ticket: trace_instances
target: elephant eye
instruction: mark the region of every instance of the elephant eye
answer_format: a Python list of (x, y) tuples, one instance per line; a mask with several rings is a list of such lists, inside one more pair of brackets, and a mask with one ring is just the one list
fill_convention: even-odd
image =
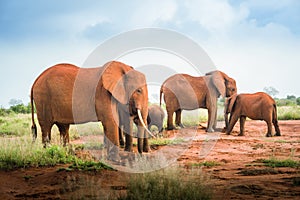
[(140, 88), (136, 90), (136, 92), (141, 94), (142, 93), (142, 89)]

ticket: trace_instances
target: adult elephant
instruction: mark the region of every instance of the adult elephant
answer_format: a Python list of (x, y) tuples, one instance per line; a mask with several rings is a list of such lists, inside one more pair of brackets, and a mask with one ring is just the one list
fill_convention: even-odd
[(244, 136), (244, 129), (246, 118), (247, 117), (254, 120), (264, 120), (267, 124), (268, 129), (266, 136), (271, 138), (272, 134), (272, 124), (273, 124), (276, 132), (275, 136), (279, 136), (281, 135), (278, 123), (277, 116), (277, 108), (274, 99), (267, 94), (263, 92), (259, 92), (251, 94), (244, 94), (234, 95), (227, 100), (225, 107), (225, 120), (228, 116), (228, 113), (230, 113), (230, 117), (228, 126), (226, 128), (226, 133), (229, 135), (239, 118), (240, 120), (240, 131), (239, 136)]
[(173, 114), (175, 111), (176, 115), (175, 122), (177, 126), (183, 127), (181, 120), (181, 114), (182, 110), (193, 110), (199, 108), (204, 108), (208, 109), (208, 121), (207, 132), (213, 132), (216, 127), (217, 119), (217, 98), (221, 95), (224, 97), (228, 97), (236, 93), (237, 89), (235, 80), (231, 78), (224, 73), (220, 71), (213, 71), (206, 74), (205, 76), (195, 77), (185, 74), (177, 74), (172, 76), (165, 80), (161, 87), (160, 92), (160, 103), (161, 105), (162, 94), (164, 94), (164, 100), (166, 104), (167, 116), (167, 129), (170, 130), (174, 129), (175, 127), (173, 123)]
[[(139, 135), (138, 144), (138, 149), (140, 153), (149, 149), (148, 145), (146, 128), (148, 111), (148, 93), (145, 76), (131, 67), (121, 62), (114, 61), (106, 63), (103, 67), (93, 68), (80, 68), (74, 65), (68, 64), (59, 64), (49, 68), (42, 73), (35, 81), (31, 90), (31, 104), (33, 109), (33, 101), (35, 102), (36, 110), (39, 123), (41, 127), (42, 135), (42, 141), (44, 145), (51, 140), (51, 127), (55, 124), (58, 126), (64, 145), (69, 141), (69, 125), (94, 121), (101, 121), (103, 125), (106, 138), (108, 138), (107, 151), (109, 159), (115, 160), (119, 160), (118, 146), (119, 148), (118, 125), (118, 117), (117, 108), (118, 104), (127, 105), (128, 112), (132, 116), (139, 116), (139, 122), (138, 131)], [(37, 131), (34, 119), (34, 112), (32, 108), (32, 128), (34, 139), (37, 137)]]

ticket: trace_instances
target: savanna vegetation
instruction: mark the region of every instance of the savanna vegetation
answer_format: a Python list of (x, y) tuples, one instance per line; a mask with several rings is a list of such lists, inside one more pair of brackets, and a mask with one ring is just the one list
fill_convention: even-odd
[[(110, 166), (103, 161), (96, 161), (92, 159), (83, 159), (76, 156), (77, 149), (101, 149), (104, 145), (96, 141), (92, 141), (86, 144), (82, 145), (63, 147), (60, 144), (59, 134), (56, 127), (53, 128), (53, 138), (52, 145), (44, 149), (39, 135), (36, 142), (32, 144), (31, 127), (31, 108), (30, 104), (26, 105), (18, 100), (11, 100), (9, 108), (0, 108), (0, 170), (8, 170), (22, 168), (35, 167), (54, 166), (60, 164), (67, 165), (59, 170), (83, 170), (88, 171), (93, 170), (113, 170)], [(131, 177), (128, 181), (127, 192), (125, 196), (120, 196), (119, 199), (148, 199), (152, 198), (161, 199), (180, 199), (182, 194), (188, 199), (212, 199), (212, 192), (203, 184), (203, 180), (192, 182), (183, 179), (187, 177), (180, 175), (181, 171), (178, 169), (174, 171), (162, 171), (146, 174), (137, 174)], [(280, 99), (275, 98), (278, 108), (278, 116), (279, 120), (300, 120), (300, 98), (290, 95), (286, 98)], [(84, 135), (90, 135), (103, 134), (103, 130), (100, 123), (91, 123), (81, 126), (71, 126), (70, 134), (71, 140), (78, 138)], [(199, 122), (205, 122), (207, 119), (207, 111), (203, 109), (192, 111), (183, 111), (183, 122), (185, 126), (197, 126)], [(289, 166), (299, 168), (299, 161), (270, 159), (261, 161), (265, 165), (270, 167)], [(150, 145), (166, 145), (171, 144), (168, 139), (162, 138), (150, 141)], [(207, 167), (220, 165), (219, 163), (206, 161), (199, 163), (195, 163), (190, 167), (199, 167), (203, 166)], [(220, 121), (224, 119), (223, 114), (223, 104), (222, 99), (219, 101), (218, 120)], [(179, 139), (171, 142), (172, 144), (183, 142)]]

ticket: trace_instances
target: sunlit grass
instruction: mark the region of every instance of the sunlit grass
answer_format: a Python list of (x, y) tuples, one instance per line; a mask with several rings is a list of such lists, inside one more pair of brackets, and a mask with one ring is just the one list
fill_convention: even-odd
[(278, 119), (281, 120), (299, 120), (300, 118), (300, 106), (279, 106), (281, 107), (277, 107)]
[(183, 170), (179, 168), (168, 168), (166, 169), (153, 172), (149, 173), (140, 174), (136, 174), (132, 175), (128, 181), (126, 194), (118, 198), (120, 200), (132, 200), (155, 199), (159, 199), (174, 200), (185, 199), (189, 200), (198, 199), (212, 199), (212, 189), (208, 186), (206, 181), (201, 174), (193, 174), (193, 172), (187, 173)]

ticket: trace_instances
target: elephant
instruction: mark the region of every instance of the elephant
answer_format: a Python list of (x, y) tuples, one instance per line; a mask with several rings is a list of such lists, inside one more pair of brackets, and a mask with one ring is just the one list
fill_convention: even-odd
[(224, 73), (220, 71), (216, 70), (205, 74), (205, 76), (195, 77), (191, 76), (187, 74), (176, 74), (172, 76), (165, 80), (161, 87), (160, 92), (160, 106), (162, 102), (162, 94), (164, 94), (164, 100), (166, 104), (167, 116), (167, 129), (170, 130), (176, 129), (173, 123), (173, 114), (175, 111), (176, 115), (175, 122), (177, 126), (184, 127), (181, 121), (181, 114), (182, 110), (193, 110), (199, 108), (206, 108), (208, 111), (208, 123), (206, 131), (209, 132), (214, 132), (216, 128), (217, 118), (217, 100), (220, 95), (227, 97), (231, 96), (237, 92), (236, 81)]
[(236, 122), (240, 119), (240, 131), (239, 136), (244, 136), (244, 129), (246, 118), (247, 117), (254, 120), (264, 120), (267, 124), (268, 129), (267, 132), (266, 137), (272, 136), (272, 122), (276, 132), (275, 136), (281, 136), (277, 118), (277, 107), (275, 102), (273, 98), (267, 94), (263, 92), (258, 92), (251, 94), (239, 94), (234, 95), (228, 99), (225, 105), (225, 121), (228, 117), (228, 113), (230, 113), (230, 117), (228, 126), (226, 128), (226, 134), (230, 134)]
[(127, 111), (132, 116), (139, 116), (138, 126), (138, 147), (139, 153), (149, 150), (146, 128), (148, 111), (148, 93), (145, 75), (133, 69), (132, 67), (117, 61), (110, 61), (101, 67), (91, 68), (81, 68), (71, 64), (57, 64), (45, 70), (35, 81), (31, 89), (32, 125), (33, 140), (37, 138), (37, 129), (34, 118), (34, 111), (33, 107), (35, 103), (38, 121), (40, 125), (42, 134), (42, 142), (45, 146), (51, 139), (51, 127), (56, 123), (65, 146), (69, 141), (69, 128), (70, 124), (76, 124), (100, 121), (103, 125), (105, 136), (109, 139), (107, 150), (108, 159), (115, 160), (119, 160), (118, 113), (118, 105), (126, 105)]
[(150, 130), (152, 125), (155, 125), (158, 129), (158, 130), (160, 134), (163, 130), (163, 122), (165, 115), (164, 111), (163, 110), (160, 106), (153, 104), (148, 107), (148, 115), (147, 119), (148, 125), (148, 129)]
[[(124, 146), (125, 144), (125, 151), (127, 151), (131, 152), (132, 150), (132, 146), (133, 126), (133, 121), (137, 126), (139, 119), (136, 117), (130, 116), (129, 114), (124, 107), (125, 106), (121, 106), (118, 111), (119, 115), (119, 140), (120, 146)], [(149, 131), (152, 125), (156, 125), (160, 133), (162, 132), (163, 128), (163, 120), (165, 115), (163, 110), (160, 106), (156, 105), (150, 105), (148, 108), (148, 114), (147, 119), (148, 129)], [(151, 133), (149, 134), (154, 137), (156, 137)], [(124, 139), (124, 134), (125, 136), (125, 142)]]

